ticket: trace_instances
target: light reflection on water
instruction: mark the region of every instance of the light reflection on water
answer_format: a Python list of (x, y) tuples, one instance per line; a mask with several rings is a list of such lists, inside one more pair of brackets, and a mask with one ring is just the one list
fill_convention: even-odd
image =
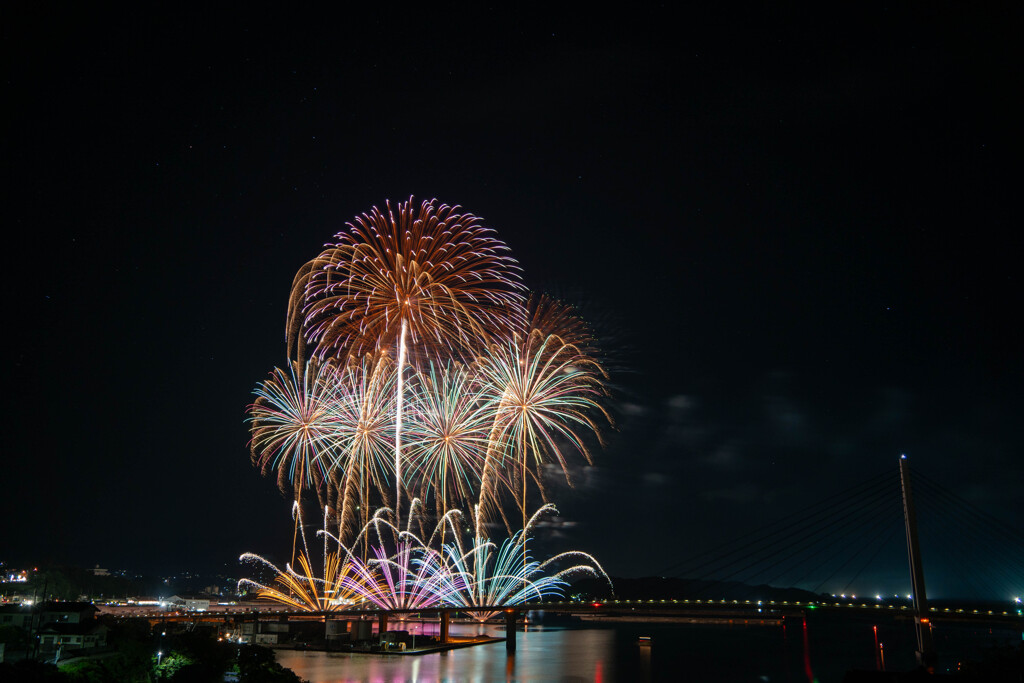
[[(739, 681), (817, 683), (840, 682), (851, 669), (872, 670), (878, 668), (877, 642), (885, 643), (885, 663), (889, 671), (909, 671), (915, 667), (913, 626), (910, 620), (867, 618), (862, 619), (817, 617), (789, 624), (666, 624), (631, 622), (567, 629), (530, 627), (530, 631), (517, 633), (517, 654), (509, 658), (503, 642), (420, 656), (364, 655), (280, 650), (277, 660), (311, 683), (438, 681), (602, 681)], [(984, 659), (981, 648), (1021, 639), (1018, 631), (975, 624), (939, 624), (934, 632), (942, 673), (954, 671), (958, 661)], [(452, 624), (452, 634), (505, 636), (502, 626)], [(436, 623), (405, 622), (396, 627), (433, 636), (439, 630)], [(651, 637), (651, 647), (639, 647), (639, 636)]]
[[(356, 682), (389, 683), (413, 681), (610, 681), (609, 673), (614, 659), (614, 631), (602, 630), (535, 630), (517, 633), (517, 653), (511, 657), (507, 655), (505, 643), (501, 642), (458, 649), (448, 652), (416, 656), (400, 655), (374, 655), (280, 650), (277, 654), (277, 661), (311, 683), (343, 683)], [(452, 624), (452, 634), (476, 634), (479, 627)], [(504, 636), (504, 631), (490, 625), (483, 630), (495, 636)], [(401, 627), (421, 632), (409, 624)], [(431, 625), (425, 625), (427, 633), (432, 633)]]

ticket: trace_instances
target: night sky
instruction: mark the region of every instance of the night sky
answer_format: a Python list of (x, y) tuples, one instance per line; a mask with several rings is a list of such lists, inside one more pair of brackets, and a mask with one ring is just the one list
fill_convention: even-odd
[[(255, 385), (285, 361), (284, 323), (291, 278), (352, 216), (391, 200), (437, 198), (483, 217), (519, 260), (528, 286), (571, 300), (595, 324), (613, 366), (617, 425), (593, 468), (577, 468), (578, 488), (556, 492), (565, 524), (549, 543), (593, 552), (613, 575), (659, 575), (684, 557), (895, 467), (902, 452), (927, 476), (1015, 528), (1023, 528), (1024, 381), (1020, 231), (1021, 16), (942, 2), (859, 7), (844, 15), (773, 4), (737, 10), (651, 8), (560, 15), (481, 7), (459, 14), (381, 8), (337, 16), (283, 10), (185, 13), (172, 4), (125, 14), (21, 4), (2, 21), (5, 106), (3, 133), (6, 333), (0, 560), (16, 563), (64, 562), (154, 572), (237, 569), (241, 551), (284, 556), (292, 543), (288, 500), (249, 464), (246, 412)], [(889, 569), (908, 584), (902, 554)]]

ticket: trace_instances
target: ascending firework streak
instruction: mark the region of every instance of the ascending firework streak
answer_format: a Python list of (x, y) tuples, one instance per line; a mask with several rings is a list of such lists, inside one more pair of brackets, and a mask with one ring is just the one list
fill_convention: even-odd
[(265, 585), (251, 579), (243, 579), (238, 582), (238, 590), (254, 588), (260, 598), (274, 601), (300, 611), (325, 612), (351, 608), (361, 597), (359, 568), (363, 566), (358, 559), (346, 561), (342, 553), (336, 552), (324, 558), (323, 578), (316, 577), (312, 569), (310, 559), (303, 551), (298, 558), (298, 571), (289, 564), (282, 570), (261, 556), (251, 553), (246, 553), (239, 557), (240, 561), (261, 565), (275, 573), (274, 585)]
[(385, 353), (351, 358), (332, 378), (332, 392), (329, 410), (335, 430), (332, 466), (342, 497), (340, 504), (340, 525), (342, 529), (357, 529), (368, 522), (371, 503), (371, 489), (379, 493), (385, 505), (387, 504), (389, 476), (393, 470), (390, 456), (393, 452), (396, 370), (393, 362)]
[[(277, 602), (297, 610), (319, 612), (341, 609), (352, 604), (351, 596), (358, 593), (352, 587), (351, 579), (344, 580), (357, 570), (348, 556), (339, 549), (332, 552), (328, 550), (325, 536), (322, 578), (316, 577), (312, 569), (310, 548), (303, 528), (301, 533), (302, 547), (298, 557), (299, 571), (295, 570), (291, 564), (286, 564), (284, 571), (262, 556), (252, 553), (244, 553), (238, 560), (252, 563), (274, 572), (274, 584), (266, 585), (251, 579), (243, 579), (238, 582), (238, 589), (253, 588), (257, 590), (259, 597)], [(293, 503), (293, 512), (296, 518), (297, 530), (302, 528), (300, 504)]]
[(402, 429), (405, 369), (411, 343), (416, 363), (428, 358), (472, 355), (470, 351), (521, 315), (522, 300), (518, 266), (508, 254), (508, 248), (476, 217), (433, 200), (422, 202), (417, 211), (412, 198), (394, 208), (388, 201), (385, 212), (376, 208), (355, 218), (319, 256), (302, 267), (293, 282), (287, 326), (289, 351), (302, 361), (308, 344), (313, 346), (315, 356), (322, 359), (397, 348), (398, 358), (395, 415), (395, 459), (396, 515), (402, 498)]

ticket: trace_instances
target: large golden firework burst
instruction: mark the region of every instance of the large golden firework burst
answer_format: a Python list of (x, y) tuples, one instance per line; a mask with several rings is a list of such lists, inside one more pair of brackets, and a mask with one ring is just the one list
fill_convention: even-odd
[(461, 355), (497, 330), (505, 329), (521, 315), (523, 299), (519, 268), (506, 247), (478, 217), (432, 199), (417, 205), (412, 197), (394, 207), (389, 201), (383, 211), (376, 207), (352, 220), (317, 257), (303, 266), (292, 284), (287, 325), (289, 354), (301, 358), (310, 350), (319, 357), (366, 353), (393, 347), (404, 337), (414, 350), (442, 356)]

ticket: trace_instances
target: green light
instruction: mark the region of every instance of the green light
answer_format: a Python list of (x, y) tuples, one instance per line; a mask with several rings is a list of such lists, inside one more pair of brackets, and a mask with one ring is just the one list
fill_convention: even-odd
[(812, 604), (809, 604), (808, 607), (809, 609), (813, 610), (817, 608), (817, 606)]

